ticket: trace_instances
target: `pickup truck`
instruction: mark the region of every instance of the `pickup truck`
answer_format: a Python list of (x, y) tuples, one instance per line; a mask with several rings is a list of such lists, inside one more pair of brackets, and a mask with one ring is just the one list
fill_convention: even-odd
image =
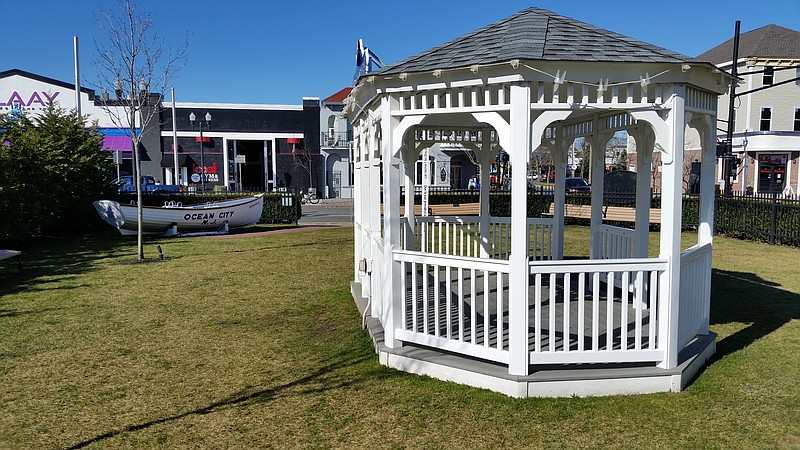
[[(142, 193), (166, 194), (167, 193), (179, 193), (183, 192), (183, 186), (179, 185), (175, 185), (157, 184), (155, 180), (152, 176), (143, 176), (141, 179), (141, 183)], [(136, 189), (133, 176), (125, 176), (118, 179), (119, 191), (121, 193), (135, 193)]]

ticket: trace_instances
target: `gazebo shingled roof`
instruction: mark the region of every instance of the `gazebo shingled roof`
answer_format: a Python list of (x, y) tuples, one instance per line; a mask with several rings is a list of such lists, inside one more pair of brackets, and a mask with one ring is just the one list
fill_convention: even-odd
[(577, 61), (676, 63), (691, 61), (690, 57), (567, 17), (542, 9), (533, 7), (516, 14), (396, 63), (386, 66), (371, 74), (384, 75), (466, 67), (476, 64), (489, 64), (515, 59)]

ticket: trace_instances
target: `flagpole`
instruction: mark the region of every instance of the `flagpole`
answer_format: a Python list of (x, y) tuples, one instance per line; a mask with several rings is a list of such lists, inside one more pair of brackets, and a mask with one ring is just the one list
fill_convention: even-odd
[(79, 118), (81, 115), (81, 102), (80, 81), (79, 54), (78, 37), (74, 35), (74, 65), (75, 87), (75, 91), (76, 111)]
[(177, 132), (176, 115), (176, 103), (175, 98), (174, 87), (171, 88), (172, 100), (172, 117), (173, 139), (174, 172), (173, 174), (174, 184), (181, 184), (180, 179), (178, 156)]

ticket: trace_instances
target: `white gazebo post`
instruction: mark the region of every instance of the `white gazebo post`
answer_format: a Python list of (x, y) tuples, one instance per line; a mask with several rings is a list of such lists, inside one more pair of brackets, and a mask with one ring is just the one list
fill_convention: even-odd
[(659, 257), (667, 260), (667, 269), (660, 276), (660, 294), (661, 302), (659, 314), (659, 326), (660, 346), (664, 352), (665, 358), (658, 366), (667, 370), (676, 367), (678, 363), (678, 324), (681, 256), (681, 221), (683, 180), (682, 167), (686, 120), (685, 107), (685, 87), (674, 84), (670, 101), (671, 109), (666, 120), (667, 132), (661, 136), (656, 126), (656, 143), (663, 143), (661, 160), (662, 168), (660, 251)]
[(490, 129), (484, 128), (482, 134), (481, 150), (475, 153), (480, 165), (480, 185), (479, 194), (480, 210), (479, 208), (480, 220), (479, 228), (480, 234), (480, 258), (488, 258), (491, 250), (489, 238), (490, 234), (490, 170), (492, 158), (492, 149), (490, 133)]
[(370, 255), (367, 248), (369, 238), (366, 227), (368, 223), (368, 192), (369, 188), (368, 179), (368, 168), (364, 150), (365, 134), (362, 120), (356, 127), (354, 147), (354, 153), (356, 160), (354, 166), (356, 182), (354, 186), (354, 219), (355, 249), (354, 253), (355, 261), (356, 280), (361, 284), (361, 297), (367, 297), (369, 293), (369, 280), (367, 272), (366, 262)]
[(360, 261), (362, 257), (361, 250), (361, 190), (362, 188), (360, 180), (360, 159), (358, 156), (358, 128), (354, 123), (354, 134), (351, 159), (353, 162), (353, 176), (354, 180), (353, 191), (353, 215), (354, 251), (354, 280), (361, 283), (360, 270)]
[(605, 164), (605, 155), (606, 145), (610, 137), (608, 133), (600, 131), (600, 121), (596, 119), (593, 122), (591, 140), (591, 159), (592, 169), (591, 192), (591, 211), (590, 234), (590, 259), (597, 259), (602, 257), (600, 249), (600, 241), (598, 231), (603, 219), (604, 184)]
[(635, 230), (636, 236), (634, 246), (634, 258), (646, 258), (648, 255), (651, 196), (650, 176), (652, 164), (653, 141), (654, 137), (652, 130), (646, 123), (642, 123), (634, 132), (634, 139), (636, 143), (636, 161), (637, 167), (635, 213)]
[(381, 211), (381, 195), (382, 191), (381, 184), (380, 132), (380, 123), (368, 123), (367, 145), (364, 153), (368, 155), (369, 189), (368, 195), (369, 199), (369, 234), (372, 266), (370, 278), (371, 313), (372, 317), (379, 317), (382, 313), (382, 286), (380, 261), (381, 233), (382, 222)]
[(405, 207), (404, 214), (408, 227), (404, 236), (404, 243), (405, 249), (411, 250), (415, 249), (415, 225), (416, 219), (414, 210), (415, 208), (415, 186), (417, 161), (420, 153), (416, 143), (413, 138), (414, 134), (413, 129), (408, 135), (408, 141), (402, 152), (405, 171), (404, 169), (405, 176), (403, 180), (405, 193), (404, 200)]
[(394, 260), (394, 251), (400, 250), (400, 222), (399, 218), (400, 182), (400, 160), (396, 155), (400, 153), (401, 137), (395, 135), (398, 119), (391, 117), (391, 111), (396, 108), (397, 101), (389, 95), (384, 95), (381, 101), (381, 158), (383, 165), (383, 186), (384, 224), (382, 273), (383, 305), (382, 318), (385, 334), (385, 345), (389, 348), (395, 348), (401, 345), (400, 341), (395, 338), (395, 330), (402, 322), (402, 303), (405, 298), (402, 291), (406, 288), (401, 285), (401, 263)]
[(512, 251), (509, 257), (509, 374), (514, 375), (528, 375), (529, 366), (528, 345), (528, 332), (529, 318), (528, 307), (529, 243), (527, 221), (527, 183), (525, 171), (530, 153), (531, 139), (531, 122), (530, 89), (528, 84), (517, 83), (510, 85), (510, 148), (506, 149), (510, 156), (513, 173), (511, 184), (511, 239)]
[(565, 186), (567, 150), (563, 145), (563, 141), (559, 136), (556, 140), (554, 145), (548, 145), (543, 143), (542, 146), (548, 149), (551, 153), (555, 168), (554, 190), (553, 199), (554, 209), (553, 220), (554, 224), (552, 234), (553, 256), (555, 260), (563, 259), (565, 206), (566, 198)]
[(700, 124), (695, 127), (700, 133), (701, 145), (700, 201), (699, 216), (698, 243), (711, 243), (713, 239), (714, 229), (714, 212), (715, 192), (714, 187), (715, 173), (716, 149), (715, 142), (716, 136), (714, 132), (715, 128), (713, 118), (706, 115), (699, 119)]
[[(714, 229), (714, 205), (715, 201), (714, 182), (714, 174), (716, 154), (715, 134), (715, 121), (712, 115), (703, 115), (697, 119), (695, 127), (699, 132), (701, 144), (701, 168), (698, 240), (698, 244), (712, 244)], [(711, 290), (711, 257), (709, 253), (707, 272), (707, 277), (703, 286), (703, 297), (710, 302)], [(710, 314), (706, 314), (703, 326), (699, 333), (708, 335)]]

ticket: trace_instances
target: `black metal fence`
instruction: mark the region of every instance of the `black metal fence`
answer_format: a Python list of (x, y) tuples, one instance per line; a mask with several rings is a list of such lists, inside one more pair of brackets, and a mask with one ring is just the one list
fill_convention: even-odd
[(773, 193), (750, 195), (735, 193), (730, 196), (717, 196), (715, 212), (715, 228), (717, 232), (728, 236), (780, 245), (800, 246), (800, 198), (782, 196), (781, 193)]

